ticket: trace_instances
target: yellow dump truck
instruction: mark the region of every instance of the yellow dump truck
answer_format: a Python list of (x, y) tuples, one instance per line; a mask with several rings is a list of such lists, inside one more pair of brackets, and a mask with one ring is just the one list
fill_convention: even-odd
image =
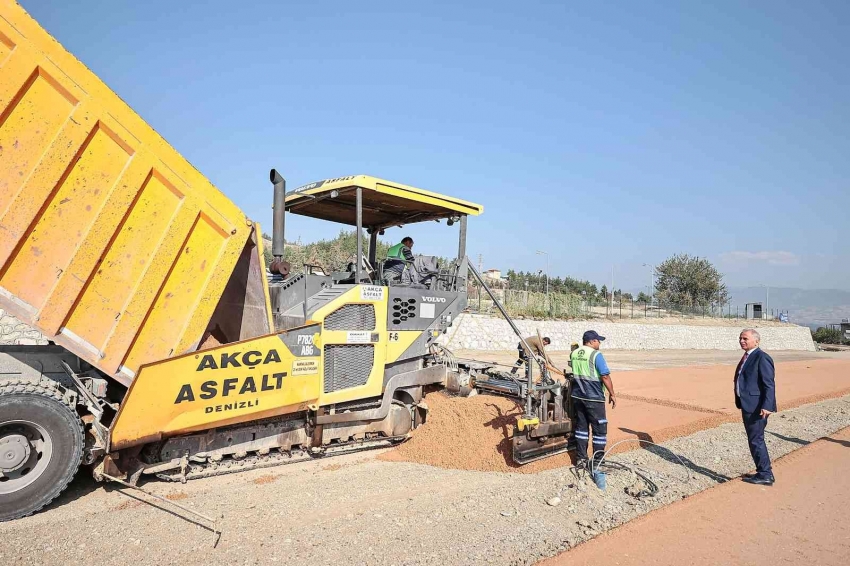
[[(498, 378), (486, 364), (462, 364), (436, 341), (466, 306), (468, 274), (480, 278), (465, 255), (467, 218), (483, 212), (479, 204), (364, 175), (322, 180), (287, 192), (283, 176), (271, 170), (274, 221), (271, 271), (266, 270), (260, 229), (117, 96), (11, 0), (0, 0), (0, 322), (0, 352), (0, 521), (22, 517), (43, 508), (63, 490), (81, 465), (88, 466), (96, 479), (117, 478), (135, 483), (143, 473), (177, 481), (396, 443), (425, 421), (424, 387), (435, 385), (467, 390), (476, 386), (525, 399), (526, 410), (514, 444), (524, 460), (563, 448), (570, 421), (564, 417), (562, 387), (550, 381), (537, 383)], [(358, 245), (350, 263), (336, 271), (319, 271), (310, 266), (289, 266), (284, 259), (285, 211), (355, 227)], [(386, 230), (426, 220), (458, 227), (458, 257), (442, 266), (433, 258), (394, 258), (391, 265), (376, 257), (377, 239)], [(5, 327), (24, 327), (42, 338), (37, 345), (2, 338)]]

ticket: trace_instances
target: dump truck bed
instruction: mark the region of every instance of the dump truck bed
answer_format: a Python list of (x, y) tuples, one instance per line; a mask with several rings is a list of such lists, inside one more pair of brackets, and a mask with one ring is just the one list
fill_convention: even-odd
[[(245, 215), (83, 64), (71, 55), (14, 1), (0, 0), (0, 306), (53, 340), (124, 383), (129, 383), (141, 365), (192, 350), (200, 341), (241, 256), (250, 241), (262, 245)], [(261, 269), (252, 264), (254, 275)]]

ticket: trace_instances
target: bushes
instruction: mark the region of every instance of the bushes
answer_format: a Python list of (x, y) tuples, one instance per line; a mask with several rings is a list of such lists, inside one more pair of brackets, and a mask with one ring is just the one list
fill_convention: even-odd
[(833, 329), (821, 327), (812, 332), (812, 337), (815, 342), (827, 344), (850, 345), (850, 341), (844, 339), (842, 331), (839, 329)]
[[(523, 317), (557, 319), (566, 319), (585, 318), (588, 314), (580, 296), (572, 294), (562, 293), (550, 293), (548, 296), (544, 293), (531, 292), (502, 289), (495, 289), (494, 292), (510, 315)], [(483, 313), (495, 313), (496, 309), (488, 295), (475, 284), (471, 284), (468, 289), (469, 295), (469, 305), (473, 310)], [(479, 293), (482, 298), (479, 302)]]

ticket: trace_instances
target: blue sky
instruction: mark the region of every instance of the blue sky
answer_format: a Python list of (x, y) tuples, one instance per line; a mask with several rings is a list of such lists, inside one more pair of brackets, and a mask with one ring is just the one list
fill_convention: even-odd
[[(546, 263), (534, 250), (548, 250), (552, 274), (608, 282), (614, 265), (616, 286), (634, 290), (649, 284), (646, 263), (657, 263), (675, 252), (703, 256), (719, 264), (728, 284), (850, 289), (850, 158), (850, 40), (847, 33), (850, 3), (844, 2), (480, 2), (148, 2), (23, 0), (26, 9), (254, 219), (271, 229), (269, 167), (283, 171), (291, 188), (321, 178), (366, 173), (483, 203), (486, 214), (470, 221), (469, 254), (489, 267), (537, 270)], [(456, 229), (433, 223), (404, 229), (417, 240), (417, 252), (450, 255), (456, 248)], [(286, 236), (307, 241), (335, 235), (338, 226), (289, 216)]]

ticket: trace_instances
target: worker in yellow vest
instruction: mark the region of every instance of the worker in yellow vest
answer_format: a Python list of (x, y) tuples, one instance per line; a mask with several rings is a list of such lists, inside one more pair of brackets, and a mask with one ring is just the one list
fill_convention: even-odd
[[(607, 440), (607, 419), (604, 390), (607, 389), (612, 409), (616, 407), (616, 398), (608, 366), (599, 350), (601, 343), (605, 338), (592, 329), (583, 334), (583, 345), (572, 351), (570, 360), (573, 374), (573, 379), (571, 396), (575, 413), (574, 430), (575, 430), (577, 467), (588, 467), (588, 442), (592, 439), (593, 458), (597, 465), (603, 456)], [(592, 437), (589, 432), (592, 428)]]

